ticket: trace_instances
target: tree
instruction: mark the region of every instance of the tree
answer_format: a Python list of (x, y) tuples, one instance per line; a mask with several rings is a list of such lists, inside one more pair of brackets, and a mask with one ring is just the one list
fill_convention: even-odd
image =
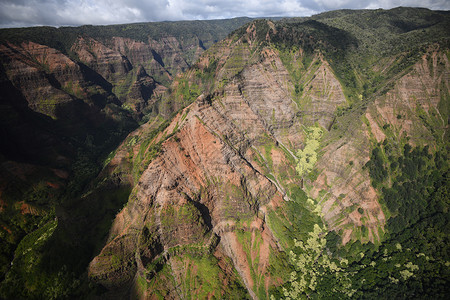
[(317, 151), (320, 145), (319, 141), (321, 137), (323, 132), (320, 127), (310, 127), (306, 129), (306, 137), (307, 135), (305, 146), (303, 150), (298, 150), (297, 155), (297, 161), (296, 170), (300, 176), (305, 175), (312, 171), (314, 166), (317, 161)]

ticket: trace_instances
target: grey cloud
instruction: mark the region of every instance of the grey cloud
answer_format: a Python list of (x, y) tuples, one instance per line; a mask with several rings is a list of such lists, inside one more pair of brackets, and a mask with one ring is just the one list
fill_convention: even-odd
[(426, 7), (432, 9), (450, 10), (450, 1), (446, 0), (283, 0), (279, 1), (269, 0), (230, 0), (226, 1), (220, 0), (122, 0), (17, 0), (0, 0), (0, 27), (11, 27), (41, 25), (59, 26), (64, 25), (99, 24), (112, 24), (136, 22), (191, 19), (209, 19), (228, 18), (242, 16), (254, 17), (273, 16), (306, 16), (328, 10), (347, 8), (359, 9), (364, 8), (390, 8), (400, 6), (409, 6)]

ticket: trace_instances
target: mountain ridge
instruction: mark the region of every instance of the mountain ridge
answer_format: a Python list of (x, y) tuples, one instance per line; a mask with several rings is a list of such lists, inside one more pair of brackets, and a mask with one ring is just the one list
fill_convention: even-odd
[[(291, 199), (288, 203), (300, 201), (303, 206), (303, 216), (310, 214), (310, 218), (319, 218), (323, 220), (323, 226), (338, 231), (342, 231), (342, 244), (356, 245), (355, 241), (361, 241), (367, 246), (373, 243), (379, 245), (385, 238), (386, 231), (384, 227), (388, 217), (384, 216), (384, 211), (388, 212), (378, 200), (377, 187), (371, 179), (366, 168), (374, 158), (365, 145), (375, 137), (375, 142), (383, 142), (381, 131), (390, 127), (385, 125), (378, 127), (374, 121), (374, 116), (367, 112), (364, 120), (358, 121), (359, 117), (349, 123), (353, 124), (358, 123), (363, 124), (362, 132), (357, 134), (353, 133), (344, 140), (340, 136), (337, 140), (333, 135), (342, 131), (339, 124), (342, 118), (355, 113), (359, 115), (367, 110), (373, 110), (374, 106), (365, 107), (364, 102), (360, 101), (352, 108), (344, 99), (344, 88), (339, 84), (342, 101), (328, 108), (331, 113), (327, 123), (320, 124), (320, 115), (315, 110), (308, 113), (299, 114), (295, 117), (291, 114), (282, 115), (279, 107), (299, 108), (294, 101), (289, 99), (291, 95), (300, 93), (300, 87), (297, 92), (293, 84), (286, 85), (281, 82), (289, 80), (289, 71), (285, 69), (278, 49), (271, 49), (271, 45), (266, 43), (270, 38), (270, 32), (277, 34), (278, 30), (274, 29), (274, 24), (266, 21), (256, 21), (250, 25), (239, 30), (241, 35), (236, 38), (232, 35), (229, 39), (220, 43), (207, 52), (197, 65), (200, 70), (210, 70), (210, 65), (215, 66), (217, 76), (215, 80), (218, 85), (212, 88), (206, 82), (205, 86), (207, 93), (201, 96), (192, 104), (177, 116), (162, 135), (170, 137), (162, 144), (162, 157), (165, 162), (177, 167), (184, 166), (184, 162), (192, 159), (191, 146), (187, 146), (186, 142), (192, 143), (196, 140), (191, 137), (186, 141), (184, 127), (189, 125), (185, 122), (193, 122), (204, 126), (216, 137), (215, 144), (221, 142), (224, 148), (230, 146), (236, 157), (240, 158), (266, 177), (277, 191), (278, 199)], [(297, 122), (282, 122), (283, 118), (302, 118), (300, 123), (314, 127), (317, 122), (324, 128), (329, 128), (330, 132), (327, 138), (331, 144), (322, 150), (317, 159), (317, 170), (323, 170), (305, 178), (298, 177), (291, 165), (285, 163), (293, 158), (292, 152), (296, 152), (303, 144), (307, 143), (309, 138), (304, 129), (294, 129), (291, 134), (297, 132), (297, 137), (295, 134), (286, 140), (282, 140), (279, 129), (285, 130)], [(233, 260), (238, 272), (243, 279), (244, 283), (252, 298), (266, 298), (270, 293), (267, 289), (263, 292), (255, 283), (257, 275), (255, 263), (254, 251), (259, 252), (258, 248), (244, 251), (239, 253), (239, 242), (244, 248), (250, 241), (229, 234), (218, 229), (213, 231), (221, 237), (217, 249), (228, 249), (228, 254)], [(316, 98), (319, 103), (318, 107), (323, 108), (327, 106), (323, 105), (332, 99), (339, 99), (334, 92), (323, 97), (323, 90), (330, 90), (323, 81), (316, 82), (319, 74), (323, 79), (328, 74), (333, 73), (321, 54), (313, 52), (307, 68), (313, 68), (303, 73), (307, 80), (302, 92), (307, 91), (302, 97), (303, 101), (314, 96), (315, 91), (314, 86), (319, 85), (318, 91), (322, 94), (322, 98)], [(256, 200), (256, 207), (260, 207), (259, 211), (253, 212), (255, 220), (248, 216), (243, 218), (249, 222), (236, 223), (237, 208), (233, 215), (220, 216), (230, 219), (226, 223), (233, 231), (246, 233), (253, 232), (248, 225), (251, 222), (262, 222), (262, 228), (268, 226), (269, 236), (276, 236), (276, 227), (275, 223), (280, 221), (274, 206), (266, 206), (264, 201), (259, 202), (254, 192), (243, 192), (249, 194), (250, 199)], [(439, 85), (443, 82), (446, 86), (448, 71), (446, 56), (441, 54), (437, 55), (435, 51), (440, 51), (439, 46), (431, 47), (426, 52), (422, 58), (416, 56), (419, 61), (410, 62), (416, 71), (428, 65), (427, 60), (431, 58), (435, 67), (437, 57), (444, 62), (440, 72), (447, 75), (430, 78), (434, 83), (428, 82), (427, 86)], [(195, 197), (188, 195), (192, 192), (180, 192), (194, 180), (184, 181), (187, 175), (197, 172), (191, 171), (183, 172), (184, 176), (175, 175), (173, 169), (167, 177), (163, 177), (170, 182), (162, 186), (156, 197), (165, 190), (170, 191), (171, 197), (162, 197), (160, 201), (175, 199), (180, 195), (186, 195), (193, 200)], [(97, 267), (110, 260), (106, 253), (102, 253), (90, 264), (93, 271), (90, 275), (96, 278), (103, 272)], [(224, 192), (216, 193), (211, 196), (202, 195), (197, 201), (203, 203), (212, 197), (217, 197), (216, 204), (208, 211), (214, 216), (214, 210), (226, 209), (219, 199)], [(274, 171), (280, 167), (291, 168), (288, 182), (297, 177), (294, 185), (286, 183), (286, 178)], [(144, 191), (150, 188), (147, 184), (159, 181), (141, 177), (141, 183), (137, 185), (139, 191)], [(411, 86), (417, 79), (408, 78), (410, 71), (406, 72), (402, 69), (399, 77), (409, 82), (407, 85)], [(290, 291), (285, 289), (284, 296), (297, 297), (298, 293), (298, 286), (292, 285)], [(276, 256), (281, 236), (278, 232), (278, 243), (273, 242), (269, 252)], [(299, 186), (304, 186), (306, 194), (293, 194), (295, 184)], [(347, 286), (342, 291), (341, 295), (352, 296), (355, 292)], [(255, 189), (242, 182), (237, 188), (249, 191)], [(159, 172), (151, 162), (147, 174), (155, 174)], [(183, 259), (183, 254), (179, 253), (167, 262), (170, 266), (172, 260)], [(345, 111), (333, 116), (333, 112), (342, 104)], [(420, 96), (422, 100), (417, 99), (419, 105), (427, 105), (427, 97)], [(223, 223), (213, 216), (212, 221), (213, 228)], [(170, 162), (176, 157), (170, 158), (166, 156), (181, 151), (175, 162)], [(414, 136), (413, 132), (417, 130), (422, 131), (421, 126), (414, 129), (410, 127), (408, 135)], [(192, 77), (197, 75), (198, 70), (186, 73), (185, 76)], [(265, 272), (266, 278), (272, 278), (274, 270)], [(273, 110), (274, 117), (266, 111), (271, 109), (272, 105), (279, 108)], [(437, 107), (440, 97), (434, 98), (432, 106)], [(231, 120), (228, 125), (219, 120), (227, 117)], [(321, 267), (326, 269), (329, 262), (323, 257), (324, 263)], [(268, 140), (264, 141), (260, 133), (266, 132)], [(274, 93), (273, 90), (282, 89), (287, 87), (287, 91)], [(220, 113), (216, 116), (213, 112), (203, 113), (212, 109)], [(231, 181), (231, 179), (221, 183), (216, 183), (219, 187)], [(251, 89), (252, 81), (256, 82), (257, 89)], [(392, 122), (398, 117), (390, 116), (386, 118)], [(139, 197), (133, 199), (132, 205), (137, 205)], [(134, 209), (126, 207), (122, 213), (127, 214), (127, 211)], [(266, 29), (258, 33), (258, 24), (263, 23), (259, 28)], [(199, 145), (212, 145), (207, 142), (198, 142)], [(180, 278), (176, 275), (181, 285), (186, 279)], [(429, 72), (427, 66), (421, 73), (423, 77), (425, 72)], [(188, 132), (204, 131), (205, 129), (195, 129)], [(199, 156), (206, 158), (211, 156), (211, 153)], [(161, 209), (166, 208), (168, 204), (160, 204)], [(256, 41), (259, 37), (262, 41), (263, 46)], [(318, 227), (318, 233), (324, 232), (322, 228)], [(319, 243), (326, 243), (326, 239), (321, 239)], [(397, 85), (406, 85), (401, 80)], [(258, 215), (264, 211), (263, 219)], [(191, 78), (190, 82), (194, 84), (196, 80)], [(288, 243), (280, 248), (290, 247)], [(271, 83), (261, 83), (262, 79)], [(354, 265), (359, 259), (354, 257)], [(199, 150), (195, 150), (196, 156), (199, 155)], [(240, 63), (241, 59), (249, 63)], [(352, 132), (362, 129), (357, 127)], [(246, 138), (243, 138), (244, 134), (238, 132), (245, 132)], [(177, 204), (169, 204), (177, 208)], [(263, 101), (264, 105), (256, 104)], [(286, 132), (284, 138), (290, 135)], [(335, 161), (335, 164), (330, 164), (330, 161)], [(170, 244), (163, 246), (171, 248)], [(270, 98), (269, 102), (263, 98)], [(301, 101), (299, 105), (306, 105)], [(174, 148), (174, 144), (181, 144)], [(142, 216), (138, 212), (135, 216)], [(123, 220), (122, 216), (116, 220)], [(316, 232), (316, 225), (312, 231)], [(161, 234), (167, 230), (160, 230)], [(230, 248), (229, 243), (235, 245)], [(219, 174), (228, 174), (223, 171)], [(253, 205), (248, 202), (249, 208)], [(315, 274), (310, 273), (313, 279)], [(405, 99), (396, 101), (409, 101)], [(307, 247), (314, 248), (312, 244)], [(154, 279), (149, 282), (151, 286)], [(336, 77), (334, 82), (339, 82)], [(413, 88), (412, 93), (417, 93)], [(297, 144), (292, 143), (297, 139)], [(299, 151), (296, 156), (301, 156)], [(132, 226), (134, 231), (137, 226)], [(315, 272), (319, 269), (312, 268)], [(152, 293), (152, 288), (147, 291)], [(377, 107), (383, 107), (379, 103)], [(231, 163), (236, 167), (237, 163)], [(322, 223), (316, 219), (316, 223)], [(132, 245), (130, 249), (136, 249)], [(302, 259), (308, 259), (305, 255)], [(283, 105), (279, 104), (286, 100)], [(119, 235), (118, 241), (122, 240)], [(221, 189), (227, 191), (226, 187)], [(422, 87), (416, 90), (421, 91)], [(224, 50), (219, 50), (222, 46)], [(422, 65), (420, 59), (424, 61)], [(313, 200), (318, 198), (323, 200)], [(254, 241), (252, 236), (252, 246)], [(105, 262), (100, 264), (100, 260)], [(291, 279), (292, 284), (295, 280)], [(280, 122), (281, 126), (276, 124)], [(294, 161), (298, 162), (296, 157)], [(180, 293), (189, 293), (181, 291)]]

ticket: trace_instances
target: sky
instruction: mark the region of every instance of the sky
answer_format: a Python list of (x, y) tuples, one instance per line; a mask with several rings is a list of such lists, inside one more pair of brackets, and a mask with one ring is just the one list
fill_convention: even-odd
[(180, 0), (0, 0), (0, 27), (20, 27), (46, 25), (53, 26), (75, 26), (87, 24), (98, 25), (116, 24), (157, 21), (194, 20), (219, 19), (244, 16), (251, 17), (275, 17), (310, 16), (325, 11), (347, 8), (354, 9), (374, 9), (379, 8), (388, 9), (400, 6), (423, 7), (435, 10), (450, 10), (450, 0), (276, 0), (190, 0), (186, 1)]

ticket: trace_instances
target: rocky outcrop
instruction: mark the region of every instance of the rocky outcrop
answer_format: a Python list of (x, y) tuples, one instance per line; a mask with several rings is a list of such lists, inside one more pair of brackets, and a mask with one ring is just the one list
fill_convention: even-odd
[(173, 78), (173, 76), (177, 74), (171, 74), (167, 68), (164, 62), (166, 55), (166, 53), (160, 51), (156, 51), (153, 47), (159, 43), (156, 42), (148, 44), (140, 41), (136, 41), (128, 38), (114, 37), (111, 42), (111, 48), (125, 56), (126, 56), (133, 66), (137, 66), (142, 65), (148, 74), (150, 74), (160, 82), (163, 82), (167, 85)]
[(165, 93), (167, 89), (163, 86), (155, 81), (152, 77), (148, 75), (143, 67), (139, 65), (136, 76), (136, 80), (131, 86), (126, 96), (125, 102), (127, 106), (131, 106), (133, 111), (142, 115), (142, 113), (146, 107), (150, 106), (155, 103), (158, 99), (160, 97)]
[[(214, 119), (222, 126), (230, 129), (225, 118), (207, 103), (198, 102), (191, 106), (176, 135), (163, 143), (160, 156), (153, 161), (142, 175), (128, 205), (117, 217), (110, 234), (110, 240), (100, 254), (90, 264), (90, 276), (108, 286), (117, 286), (120, 280), (133, 278), (138, 266), (135, 257), (139, 256), (140, 261), (151, 262), (159, 255), (163, 255), (175, 247), (208, 247), (211, 237), (217, 234), (225, 248), (227, 253), (232, 250), (235, 265), (242, 265), (236, 269), (244, 276), (244, 280), (251, 290), (255, 286), (245, 272), (244, 266), (248, 267), (248, 263), (239, 262), (243, 258), (241, 253), (234, 253), (236, 247), (230, 246), (229, 233), (240, 220), (258, 218), (259, 209), (280, 196), (272, 183), (253, 168), (222, 136), (221, 132), (213, 130), (219, 127), (208, 128), (203, 116)], [(113, 253), (118, 254), (117, 249), (122, 249), (121, 264), (109, 271), (102, 266), (110, 265)], [(144, 243), (145, 247), (140, 247), (137, 241), (145, 238), (148, 242), (148, 236), (152, 236), (152, 244)], [(275, 245), (270, 235), (263, 238), (270, 244)]]
[(334, 120), (335, 115), (334, 113), (337, 107), (345, 105), (347, 103), (340, 83), (334, 74), (328, 62), (319, 54), (311, 63), (315, 67), (311, 68), (311, 72), (305, 74), (305, 80), (301, 80), (298, 84), (300, 84), (303, 90), (300, 102), (305, 119), (301, 121), (319, 122), (320, 126), (329, 130)]
[(191, 38), (184, 40), (180, 40), (172, 36), (165, 36), (158, 39), (149, 38), (148, 43), (122, 37), (114, 37), (110, 40), (101, 41), (88, 37), (79, 37), (72, 46), (71, 50), (81, 62), (100, 75), (104, 79), (111, 84), (112, 90), (119, 100), (135, 113), (138, 118), (142, 117), (145, 109), (159, 99), (165, 93), (166, 88), (176, 75), (186, 70), (199, 56), (205, 49), (201, 40), (197, 38)]
[(70, 80), (73, 89), (79, 88), (81, 93), (80, 81), (83, 81), (79, 66), (66, 56), (54, 49), (31, 42), (19, 46), (9, 44), (0, 46), (1, 60), (6, 73), (7, 79), (19, 90), (28, 103), (28, 107), (35, 111), (49, 116), (53, 118), (58, 118), (58, 110), (67, 105), (74, 105), (75, 99), (68, 93), (62, 90)]
[[(0, 45), (0, 111), (1, 139), (0, 159), (1, 167), (0, 180), (6, 184), (0, 186), (0, 193), (3, 206), (9, 213), (18, 217), (24, 225), (14, 225), (8, 216), (5, 222), (13, 229), (7, 236), (3, 236), (10, 246), (1, 254), (12, 258), (14, 247), (10, 245), (18, 242), (17, 238), (28, 234), (41, 219), (53, 214), (55, 206), (67, 189), (78, 189), (87, 178), (76, 177), (88, 170), (96, 170), (92, 163), (92, 158), (104, 149), (116, 144), (119, 139), (137, 126), (131, 115), (119, 107), (120, 103), (111, 92), (111, 86), (99, 75), (84, 65), (73, 60), (58, 50), (31, 42), (27, 42), (20, 45), (8, 44)], [(84, 163), (81, 165), (74, 163), (84, 159)], [(33, 218), (28, 218), (28, 214), (34, 214)]]
[[(6, 156), (6, 160), (18, 158), (48, 164), (52, 166), (66, 166), (70, 161), (69, 157), (74, 157), (74, 146), (70, 143), (84, 144), (88, 135), (91, 142), (103, 144), (100, 140), (112, 138), (108, 134), (95, 132), (98, 128), (109, 129), (116, 121), (128, 123), (132, 122), (128, 113), (117, 106), (122, 106), (127, 110), (133, 112), (135, 118), (140, 119), (144, 114), (146, 109), (160, 99), (167, 89), (160, 82), (167, 86), (177, 72), (184, 70), (206, 49), (203, 45), (211, 45), (210, 41), (203, 41), (196, 37), (180, 41), (172, 36), (150, 38), (145, 42), (123, 37), (114, 37), (107, 40), (91, 37), (79, 27), (80, 34), (74, 38), (71, 45), (63, 44), (72, 39), (72, 31), (63, 40), (54, 42), (55, 37), (45, 37), (48, 44), (59, 46), (58, 50), (49, 46), (26, 40), (20, 43), (9, 42), (7, 37), (1, 41), (0, 52), (2, 100), (2, 124), (5, 129), (1, 137), (5, 142), (1, 152)], [(46, 117), (50, 117), (54, 121), (49, 121)]]
[(71, 49), (76, 55), (78, 59), (95, 71), (108, 81), (115, 83), (120, 77), (124, 77), (127, 73), (131, 71), (132, 66), (128, 59), (119, 52), (109, 48), (92, 38), (86, 38), (80, 37), (74, 44)]
[[(182, 45), (179, 40), (174, 37), (166, 36), (168, 37), (163, 37), (157, 41), (150, 39), (149, 44), (153, 51), (155, 59), (159, 56), (162, 61), (162, 66), (168, 69), (170, 74), (174, 75), (180, 73), (184, 71), (188, 68), (190, 64), (186, 60), (183, 54), (191, 51), (190, 47), (198, 47), (198, 43), (191, 45), (184, 49)], [(192, 62), (195, 62), (195, 57), (192, 57)]]
[[(409, 72), (397, 80), (393, 88), (383, 96), (377, 98), (375, 102), (370, 106), (366, 115), (371, 134), (378, 142), (382, 142), (385, 138), (389, 138), (391, 129), (396, 138), (408, 138), (410, 143), (414, 145), (428, 144), (432, 145), (434, 141), (439, 140), (443, 141), (447, 123), (444, 116), (441, 113), (441, 107), (445, 102), (444, 98), (446, 92), (449, 88), (450, 77), (448, 68), (449, 64), (448, 56), (436, 45), (429, 48), (427, 52), (422, 57), (420, 61), (415, 64)], [(390, 130), (383, 128), (387, 124)]]

